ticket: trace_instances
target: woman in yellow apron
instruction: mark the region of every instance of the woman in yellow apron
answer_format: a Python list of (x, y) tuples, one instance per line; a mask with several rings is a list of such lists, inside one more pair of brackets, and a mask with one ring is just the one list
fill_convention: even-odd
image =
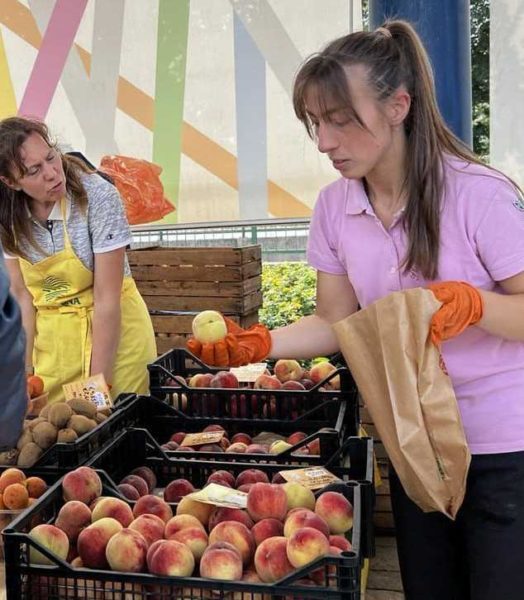
[(50, 141), (47, 127), (40, 122), (13, 116), (0, 122), (0, 230), (13, 291), (21, 306), (28, 343), (26, 365), (42, 377), (52, 403), (63, 398), (62, 385), (99, 373), (111, 384), (113, 397), (122, 392), (146, 393), (148, 388), (147, 364), (156, 358), (154, 334), (147, 308), (132, 279), (125, 255), (125, 247), (130, 241), (130, 234), (120, 197), (113, 186), (72, 157), (62, 155)]

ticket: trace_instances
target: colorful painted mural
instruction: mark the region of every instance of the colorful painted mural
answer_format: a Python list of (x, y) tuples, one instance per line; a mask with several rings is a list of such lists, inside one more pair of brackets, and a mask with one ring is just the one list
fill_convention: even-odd
[(105, 154), (118, 154), (151, 160), (161, 166), (166, 195), (177, 207), (164, 222), (193, 222), (309, 216), (319, 188), (336, 177), (327, 161), (320, 156), (294, 116), (291, 101), (292, 78), (301, 61), (331, 39), (361, 26), (360, 1), (342, 0), (124, 0), (0, 0), (0, 117), (18, 113), (45, 118), (62, 145), (81, 151), (96, 165)]

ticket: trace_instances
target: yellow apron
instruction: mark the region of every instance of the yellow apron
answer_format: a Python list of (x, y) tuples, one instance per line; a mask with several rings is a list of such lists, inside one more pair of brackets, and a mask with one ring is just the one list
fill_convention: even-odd
[[(32, 296), (36, 312), (36, 327), (33, 354), (34, 372), (44, 379), (45, 390), (49, 392), (49, 403), (64, 399), (61, 385), (89, 377), (92, 347), (92, 321), (94, 309), (94, 273), (85, 267), (73, 250), (66, 228), (65, 201), (61, 201), (64, 235), (64, 249), (34, 264), (20, 258), (20, 264), (24, 281)], [(156, 358), (155, 338), (151, 321), (147, 308), (131, 277), (124, 277), (121, 296), (121, 326), (120, 339), (111, 382), (113, 399), (121, 392), (147, 393), (149, 385), (146, 365)]]

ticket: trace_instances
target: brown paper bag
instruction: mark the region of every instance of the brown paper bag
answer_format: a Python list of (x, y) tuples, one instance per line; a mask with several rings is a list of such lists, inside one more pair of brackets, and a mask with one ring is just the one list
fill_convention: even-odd
[(428, 289), (417, 288), (391, 294), (349, 317), (334, 324), (340, 347), (388, 454), (408, 496), (426, 512), (440, 511), (454, 520), (464, 498), (468, 470), (471, 457), (467, 445), (455, 395), (449, 377), (445, 372), (440, 354), (428, 337), (430, 319), (441, 304)]

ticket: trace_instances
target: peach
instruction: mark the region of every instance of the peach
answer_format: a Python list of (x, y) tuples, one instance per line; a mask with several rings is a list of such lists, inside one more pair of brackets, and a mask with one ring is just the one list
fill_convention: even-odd
[(225, 452), (228, 453), (245, 453), (247, 449), (248, 446), (244, 443), (240, 442), (234, 442), (229, 445)]
[(2, 472), (0, 476), (0, 494), (10, 485), (16, 483), (21, 483), (26, 480), (26, 476), (23, 471), (15, 467), (11, 467)]
[(292, 446), (292, 445), (287, 442), (283, 440), (275, 440), (277, 441), (273, 442), (269, 448), (269, 453), (272, 454), (279, 454), (293, 447)]
[(347, 532), (352, 528), (353, 522), (353, 508), (350, 502), (342, 493), (330, 491), (328, 491), (321, 494), (317, 499), (315, 506), (315, 513), (324, 519), (328, 525), (331, 534), (339, 534)]
[(211, 425), (207, 425), (203, 430), (205, 432), (220, 431), (225, 433), (225, 429), (222, 425), (218, 424), (209, 424)]
[(82, 502), (73, 500), (64, 504), (61, 508), (56, 518), (55, 525), (63, 531), (64, 531), (72, 544), (76, 543), (79, 533), (86, 527), (91, 524), (91, 512), (88, 506)]
[(133, 514), (135, 518), (143, 514), (152, 514), (158, 516), (166, 523), (173, 515), (170, 505), (162, 499), (156, 496), (149, 494), (141, 497), (135, 504), (133, 508)]
[(232, 488), (235, 484), (235, 476), (228, 471), (224, 470), (217, 470), (210, 474), (207, 480), (208, 484), (213, 482), (219, 484), (223, 484), (224, 482)]
[(329, 551), (329, 542), (326, 536), (322, 534), (319, 530), (309, 527), (303, 527), (293, 532), (288, 539), (287, 548), (287, 554), (289, 561), (294, 567), (299, 568), (320, 557), (327, 555)]
[(130, 484), (126, 483), (122, 483), (117, 486), (118, 491), (128, 500), (135, 501), (139, 499), (140, 495), (136, 488)]
[(285, 492), (280, 485), (265, 483), (255, 483), (249, 490), (247, 498), (247, 512), (255, 522), (259, 521), (265, 518), (275, 518), (279, 520), (284, 520), (287, 512), (287, 497)]
[(93, 523), (81, 531), (78, 537), (77, 548), (79, 554), (85, 567), (99, 569), (104, 569), (108, 567), (105, 551), (108, 543), (111, 537), (123, 529), (122, 525), (115, 519), (109, 517), (105, 517)]
[(202, 343), (215, 343), (225, 338), (227, 331), (227, 326), (223, 317), (218, 311), (212, 310), (204, 310), (197, 314), (192, 321), (192, 331), (194, 338)]
[(280, 381), (275, 377), (271, 375), (263, 374), (258, 376), (254, 383), (254, 389), (266, 389), (270, 390), (281, 389), (282, 385)]
[(151, 555), (148, 552), (147, 561), (150, 573), (155, 575), (186, 577), (192, 575), (195, 565), (195, 559), (189, 547), (175, 540), (165, 540), (154, 543), (159, 545), (153, 550), (154, 544), (150, 548)]
[(227, 542), (233, 545), (239, 551), (244, 566), (248, 565), (252, 558), (255, 550), (255, 542), (252, 533), (244, 524), (237, 521), (222, 521), (215, 526), (211, 531), (209, 535), (209, 543), (212, 544), (216, 542)]
[(232, 372), (226, 371), (219, 371), (215, 373), (211, 381), (210, 387), (219, 388), (239, 388), (239, 383), (237, 377)]
[(179, 503), (176, 510), (177, 515), (187, 514), (195, 516), (203, 525), (207, 525), (209, 520), (210, 515), (214, 507), (210, 504), (199, 502), (187, 497), (183, 497)]
[(352, 548), (352, 544), (348, 539), (341, 535), (330, 535), (329, 538), (330, 547), (337, 547), (344, 551), (350, 551)]
[(39, 498), (47, 489), (47, 484), (44, 480), (39, 477), (31, 476), (25, 480), (25, 484), (27, 488), (28, 494), (30, 498)]
[(299, 443), (308, 436), (307, 435), (307, 434), (301, 431), (296, 431), (289, 435), (286, 441), (292, 445), (295, 445)]
[(206, 550), (202, 556), (200, 563), (200, 576), (204, 578), (218, 580), (233, 581), (241, 579), (243, 570), (242, 559), (236, 548), (229, 548), (230, 544), (211, 544)]
[(288, 510), (295, 508), (307, 508), (314, 511), (315, 505), (315, 497), (313, 491), (297, 482), (287, 482), (282, 486), (286, 494), (288, 502)]
[(102, 492), (102, 483), (98, 474), (94, 469), (86, 466), (81, 466), (74, 470), (69, 472), (64, 476), (62, 484), (64, 501), (75, 500), (83, 502), (88, 505), (96, 498), (100, 496)]
[[(234, 592), (231, 600), (245, 600), (247, 595), (249, 598), (249, 600), (271, 600), (271, 595), (269, 594), (254, 593), (254, 594), (245, 594), (242, 592)], [(264, 583), (260, 578), (257, 573), (253, 570), (246, 570), (242, 576), (241, 581), (247, 583), (262, 584)]]
[(142, 466), (137, 468), (136, 468), (131, 471), (131, 475), (137, 475), (146, 481), (148, 485), (148, 491), (151, 492), (154, 490), (157, 484), (157, 479), (155, 474), (151, 468), (146, 466)]
[[(314, 384), (318, 384), (335, 371), (336, 371), (336, 367), (328, 361), (324, 361), (314, 365), (311, 367), (309, 375)], [(340, 389), (340, 378), (338, 375), (329, 380), (329, 384), (333, 389)], [(338, 388), (332, 386), (337, 385), (337, 381), (338, 379)]]
[(146, 541), (142, 535), (137, 531), (130, 529), (123, 529), (111, 537), (106, 547), (106, 558), (109, 565), (113, 571), (138, 573), (144, 570), (146, 563), (146, 558), (148, 546)]
[(140, 497), (147, 495), (149, 491), (148, 483), (141, 477), (137, 475), (129, 475), (120, 480), (120, 484), (127, 484), (133, 486), (137, 491)]
[(278, 359), (275, 364), (273, 370), (275, 377), (282, 383), (289, 381), (299, 381), (303, 376), (303, 368), (295, 359)]
[(237, 477), (235, 482), (235, 486), (237, 489), (242, 485), (248, 483), (256, 483), (258, 482), (269, 483), (269, 479), (266, 473), (258, 469), (246, 469), (241, 472)]
[(200, 561), (201, 557), (208, 546), (208, 536), (205, 530), (200, 525), (195, 527), (188, 527), (180, 530), (171, 536), (170, 539), (171, 539), (184, 544), (190, 549), (196, 562)]
[(152, 514), (143, 514), (136, 518), (129, 524), (128, 529), (136, 531), (142, 535), (146, 542), (148, 547), (154, 542), (164, 537), (165, 523), (160, 517)]
[(308, 450), (310, 455), (320, 455), (320, 442), (319, 438), (316, 438), (307, 445)]
[(180, 432), (176, 432), (171, 436), (169, 441), (174, 442), (180, 445), (185, 438), (186, 436), (186, 433), (182, 431), (178, 431)]
[(29, 497), (27, 489), (25, 485), (21, 483), (12, 483), (6, 487), (3, 493), (3, 502), (6, 508), (12, 510), (18, 510), (26, 508), (28, 505)]
[(265, 539), (272, 537), (279, 537), (283, 536), (283, 523), (277, 519), (271, 518), (266, 518), (257, 522), (251, 529), (256, 545), (260, 545)]
[(237, 521), (244, 524), (250, 530), (253, 526), (253, 521), (246, 511), (236, 508), (215, 506), (209, 518), (208, 527), (210, 532), (215, 526), (224, 521)]
[(91, 520), (94, 522), (102, 518), (109, 517), (116, 519), (124, 528), (128, 527), (133, 520), (134, 519), (133, 512), (128, 504), (124, 501), (120, 499), (111, 497), (104, 497), (97, 503), (92, 512)]
[(234, 434), (231, 439), (231, 443), (242, 443), (246, 445), (246, 446), (252, 443), (252, 440), (251, 436), (245, 433), (241, 432)]
[(180, 478), (172, 481), (168, 484), (164, 491), (164, 500), (167, 502), (174, 503), (179, 502), (181, 498), (195, 491), (195, 489), (191, 483), (186, 479)]
[[(51, 552), (63, 560), (66, 560), (69, 552), (69, 541), (67, 535), (60, 529), (54, 525), (46, 524), (41, 524), (33, 528), (29, 533), (29, 537), (47, 550)], [(53, 565), (53, 562), (32, 546), (30, 548), (30, 562), (36, 564), (49, 565)], [(11, 484), (15, 486), (20, 484)]]
[(282, 484), (286, 482), (286, 481), (282, 475), (278, 472), (277, 472), (272, 476), (271, 483), (276, 484)]
[(289, 380), (282, 383), (282, 389), (289, 390), (301, 391), (305, 391), (306, 388), (304, 386), (300, 381)]
[(277, 537), (271, 537), (266, 539), (257, 547), (254, 558), (254, 563), (257, 574), (264, 583), (272, 583), (284, 577), (295, 570), (287, 556), (287, 538), (278, 536)]
[(218, 444), (204, 444), (200, 446), (198, 446), (197, 451), (201, 452), (222, 453), (224, 452), (224, 448)]
[(265, 444), (253, 443), (249, 445), (248, 445), (246, 449), (246, 453), (261, 454), (267, 454), (269, 453), (269, 449), (267, 445)]
[(321, 532), (327, 540), (329, 536), (329, 527), (325, 520), (309, 509), (296, 508), (287, 517), (284, 524), (284, 536), (288, 538), (297, 530), (305, 527), (314, 528)]
[(304, 387), (307, 391), (308, 390), (314, 387), (315, 384), (314, 383), (310, 378), (302, 378), (300, 381), (300, 382)]
[(196, 517), (191, 514), (178, 514), (173, 517), (165, 524), (164, 537), (167, 539), (169, 539), (179, 531), (185, 528), (194, 527), (199, 527), (204, 530), (204, 525)]
[(237, 489), (242, 492), (247, 493), (249, 490), (254, 484), (255, 483), (247, 483), (239, 486)]
[(213, 377), (213, 373), (197, 373), (189, 378), (188, 383), (189, 387), (196, 388), (194, 387), (201, 388), (206, 388), (211, 387), (211, 381)]

